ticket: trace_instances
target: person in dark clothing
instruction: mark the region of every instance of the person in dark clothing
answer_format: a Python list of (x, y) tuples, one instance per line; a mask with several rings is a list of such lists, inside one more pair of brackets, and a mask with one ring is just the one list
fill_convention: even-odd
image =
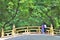
[(46, 31), (46, 27), (47, 27), (45, 23), (43, 24), (42, 24), (41, 28), (42, 30), (41, 31), (43, 35)]

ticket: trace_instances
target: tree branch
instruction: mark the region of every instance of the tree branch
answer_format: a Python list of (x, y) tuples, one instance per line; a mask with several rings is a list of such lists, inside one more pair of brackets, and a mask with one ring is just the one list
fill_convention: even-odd
[(50, 22), (53, 24), (54, 27), (54, 21), (51, 16), (48, 15), (48, 13), (50, 10), (49, 8), (47, 12), (46, 12), (41, 9), (43, 13), (44, 11), (45, 15), (47, 15), (48, 18), (50, 18)]
[(15, 18), (18, 13), (19, 3), (20, 0), (18, 0), (17, 6), (18, 5), (16, 9), (15, 15), (11, 17), (13, 18), (11, 19), (5, 23), (2, 27), (4, 28), (5, 25), (9, 23)]

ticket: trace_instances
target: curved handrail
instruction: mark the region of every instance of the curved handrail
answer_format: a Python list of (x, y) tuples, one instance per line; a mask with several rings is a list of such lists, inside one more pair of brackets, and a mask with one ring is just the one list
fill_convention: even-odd
[[(36, 33), (40, 33), (41, 35), (41, 26), (28, 26), (24, 27), (20, 27), (11, 29), (13, 30), (4, 31), (3, 30), (2, 35), (8, 34), (6, 35), (9, 36), (9, 34), (13, 35), (21, 33), (30, 32), (31, 33), (35, 32)], [(55, 30), (57, 29), (52, 29), (52, 32), (50, 28), (51, 27), (47, 27), (47, 30), (45, 30), (49, 33), (48, 34), (56, 33), (54, 34), (60, 33), (60, 29), (58, 32), (54, 31)]]

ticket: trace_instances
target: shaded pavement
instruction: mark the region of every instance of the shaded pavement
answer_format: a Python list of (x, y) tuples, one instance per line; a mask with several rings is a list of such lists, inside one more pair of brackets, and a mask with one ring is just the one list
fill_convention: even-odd
[(52, 36), (44, 34), (29, 34), (31, 35), (26, 35), (14, 37), (12, 39), (12, 37), (5, 40), (60, 40), (60, 36)]

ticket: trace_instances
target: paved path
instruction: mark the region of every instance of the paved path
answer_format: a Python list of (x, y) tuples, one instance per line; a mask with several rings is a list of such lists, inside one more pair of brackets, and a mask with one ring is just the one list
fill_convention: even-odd
[(31, 34), (27, 35), (23, 34), (25, 35), (14, 37), (12, 37), (5, 40), (60, 40), (60, 36), (52, 36), (44, 34)]

